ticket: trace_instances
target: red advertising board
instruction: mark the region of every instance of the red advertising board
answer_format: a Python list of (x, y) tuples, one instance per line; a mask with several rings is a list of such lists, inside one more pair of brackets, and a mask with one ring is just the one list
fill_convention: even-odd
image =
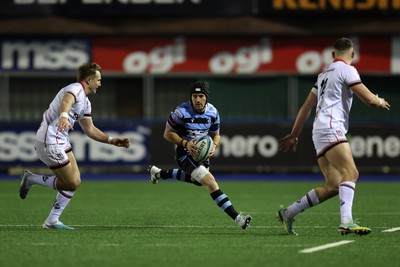
[[(94, 38), (92, 52), (93, 60), (99, 63), (105, 71), (122, 72), (135, 74), (148, 73), (160, 74), (167, 73), (191, 73), (195, 72), (219, 74), (228, 74), (232, 73), (243, 74), (284, 72), (289, 73), (312, 74), (317, 73), (332, 61), (331, 54), (332, 50), (331, 46), (335, 38), (322, 37), (302, 38), (293, 37), (289, 38), (249, 37), (234, 37), (208, 38), (204, 37), (148, 38), (139, 37), (135, 38), (125, 37), (127, 38)], [(357, 54), (352, 63), (361, 73), (395, 73), (399, 70), (393, 70), (392, 64), (394, 53), (392, 49), (394, 40), (389, 37), (355, 37), (353, 40)]]

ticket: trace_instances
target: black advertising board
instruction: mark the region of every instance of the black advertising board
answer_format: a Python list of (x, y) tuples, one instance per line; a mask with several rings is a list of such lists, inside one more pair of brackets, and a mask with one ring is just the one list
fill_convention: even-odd
[(111, 0), (2, 0), (0, 3), (0, 15), (4, 17), (19, 16), (43, 16), (50, 15), (73, 16), (142, 16), (163, 16), (167, 17), (182, 16), (214, 16), (237, 15), (248, 15), (252, 13), (253, 1), (233, 0), (118, 0), (115, 1)]
[[(302, 170), (306, 171), (315, 170), (317, 161), (311, 135), (311, 125), (307, 125), (303, 130), (299, 138), (299, 144), (296, 152), (283, 153), (278, 151), (278, 140), (290, 132), (292, 126), (277, 124), (243, 123), (234, 124), (222, 124), (221, 133), (221, 143), (216, 154), (212, 159), (212, 167), (219, 170), (242, 171), (297, 171)], [(371, 124), (361, 125), (351, 125), (348, 135), (354, 158), (358, 167), (375, 171), (390, 170), (398, 167), (400, 155), (400, 127), (392, 127), (388, 125)], [(150, 152), (152, 164), (167, 165), (175, 164), (174, 157), (174, 146), (163, 139), (164, 124), (152, 126), (152, 134), (150, 138)]]
[[(212, 171), (235, 172), (274, 172), (278, 173), (295, 172), (313, 172), (318, 171), (317, 162), (311, 138), (311, 125), (307, 124), (299, 137), (299, 143), (297, 151), (284, 153), (278, 151), (278, 140), (290, 132), (291, 126), (287, 124), (255, 122), (243, 123), (223, 122), (221, 130), (221, 143), (215, 155), (211, 160), (211, 167)], [(125, 170), (133, 166), (146, 167), (152, 164), (162, 167), (176, 167), (174, 151), (175, 147), (163, 138), (165, 123), (161, 122), (122, 120), (117, 120), (113, 122), (96, 122), (97, 126), (109, 134), (115, 136), (124, 136), (131, 139), (131, 149), (122, 149), (97, 142), (87, 138), (79, 127), (70, 135), (70, 140), (73, 147), (75, 157), (79, 162), (81, 167), (96, 167)], [(373, 172), (399, 173), (400, 143), (400, 126), (387, 124), (351, 124), (348, 137), (356, 164), (362, 173)], [(0, 125), (0, 170), (18, 166), (28, 166), (43, 167), (43, 163), (39, 161), (34, 151), (34, 143), (37, 127), (36, 123), (2, 123)]]
[[(51, 15), (70, 16), (138, 16), (143, 17), (162, 16), (167, 17), (186, 16), (199, 16), (204, 17), (211, 16), (250, 15), (270, 17), (279, 17), (283, 15), (307, 15), (323, 17), (327, 15), (372, 15), (395, 16), (400, 14), (400, 0), (368, 0), (362, 1), (350, 0), (346, 1), (342, 0), (333, 1), (321, 0), (257, 0), (253, 1), (249, 0), (2, 0), (0, 3), (0, 16), (4, 17), (23, 16), (47, 16)], [(285, 17), (285, 19), (290, 19), (290, 17)]]

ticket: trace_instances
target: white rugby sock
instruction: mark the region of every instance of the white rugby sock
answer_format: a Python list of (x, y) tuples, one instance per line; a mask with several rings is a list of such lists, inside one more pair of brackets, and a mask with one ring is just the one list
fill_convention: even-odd
[(314, 189), (312, 189), (305, 195), (300, 199), (295, 202), (286, 209), (286, 215), (290, 218), (294, 218), (298, 213), (302, 212), (307, 209), (316, 205), (319, 204), (319, 200), (316, 193)]
[(57, 176), (55, 175), (47, 175), (35, 174), (31, 174), (33, 175), (29, 175), (28, 180), (30, 183), (31, 184), (39, 184), (43, 186), (50, 187), (48, 188), (56, 189), (56, 181)]
[(61, 215), (63, 211), (70, 201), (73, 196), (75, 192), (69, 191), (64, 191), (64, 190), (58, 192), (57, 196), (50, 213), (46, 221), (51, 224), (58, 222), (59, 218)]
[(355, 183), (350, 181), (345, 181), (347, 182), (342, 182), (339, 186), (340, 209), (341, 219), (341, 223), (351, 223), (353, 222), (352, 213), (352, 206), (354, 197), (355, 189)]

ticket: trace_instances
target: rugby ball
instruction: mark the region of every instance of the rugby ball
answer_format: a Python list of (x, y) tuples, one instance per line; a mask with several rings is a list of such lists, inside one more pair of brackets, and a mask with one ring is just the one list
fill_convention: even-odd
[(213, 140), (209, 135), (205, 135), (199, 138), (195, 141), (195, 145), (197, 146), (197, 151), (195, 155), (193, 157), (197, 162), (201, 162), (207, 160), (212, 149), (213, 145)]

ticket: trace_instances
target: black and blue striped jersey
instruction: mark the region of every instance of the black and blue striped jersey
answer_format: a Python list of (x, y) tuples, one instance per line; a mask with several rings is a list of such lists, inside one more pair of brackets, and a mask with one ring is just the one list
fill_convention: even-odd
[(176, 108), (170, 115), (166, 124), (173, 130), (181, 137), (184, 139), (189, 140), (203, 136), (209, 134), (218, 133), (220, 129), (220, 119), (218, 111), (211, 103), (206, 103), (205, 113), (197, 113), (193, 107), (190, 101), (188, 101), (176, 107)]

